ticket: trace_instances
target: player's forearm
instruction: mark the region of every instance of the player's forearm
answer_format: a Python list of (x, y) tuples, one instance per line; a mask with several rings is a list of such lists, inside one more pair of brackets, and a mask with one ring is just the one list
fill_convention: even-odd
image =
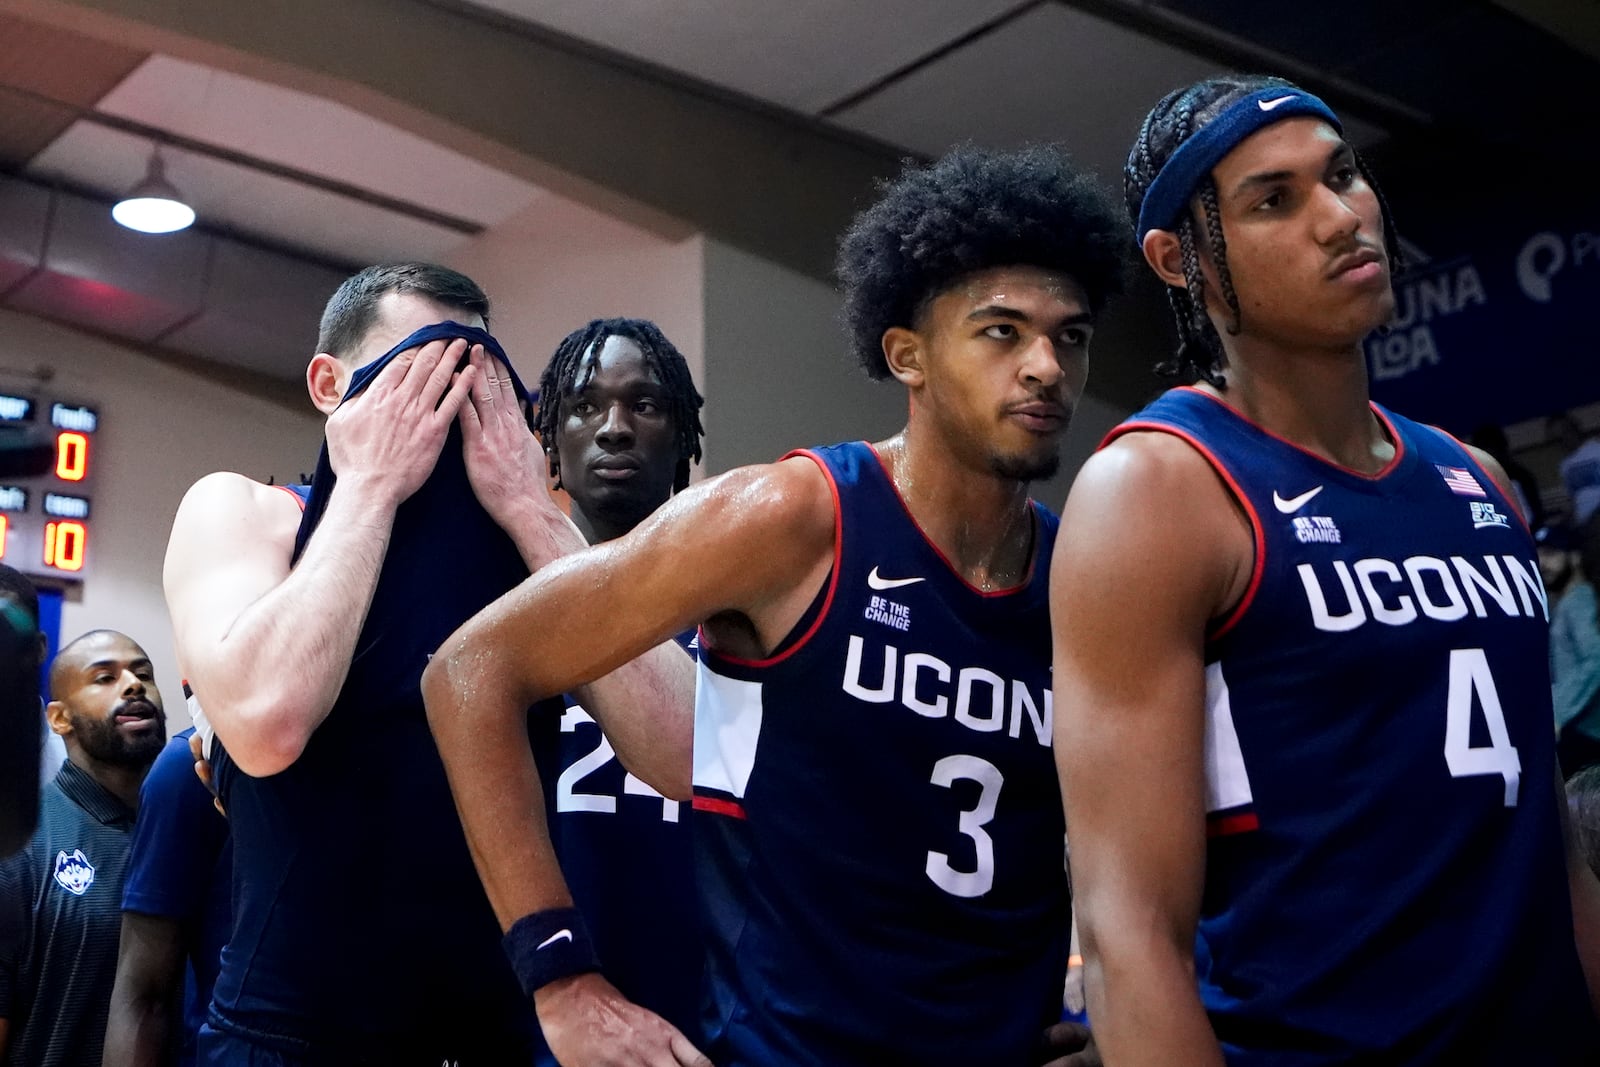
[(1201, 1067), (1224, 1067), (1222, 1054), (1199, 997), (1193, 969), (1192, 953), (1180, 948), (1162, 933), (1140, 931), (1128, 924), (1112, 935), (1097, 937), (1087, 918), (1083, 917), (1085, 977), (1089, 1016), (1093, 1021), (1095, 1039), (1105, 1063), (1117, 1067), (1159, 1067), (1179, 1063)]
[(384, 495), (355, 483), (337, 487), (305, 552), (286, 579), (244, 610), (221, 637), (201, 649), (180, 649), (180, 657), (197, 697), (236, 763), (250, 775), (274, 774), (293, 762), (332, 707), (343, 684), (374, 592), (391, 531), (396, 504)]
[(437, 655), (424, 673), (422, 687), (430, 726), (443, 762), (473, 860), (503, 930), (528, 913), (572, 905), (550, 838), (541, 783), (527, 740), (524, 720), (526, 704), (504, 671), (495, 669), (493, 656), (481, 660), (482, 670), (463, 672), (464, 662), (474, 662), (477, 653), (469, 649), (463, 659)]
[(525, 565), (533, 572), (561, 557), (589, 547), (580, 531), (554, 503), (543, 489), (536, 487), (532, 492), (507, 511), (504, 518), (497, 520), (516, 547)]
[(127, 992), (119, 982), (110, 1005), (102, 1062), (105, 1067), (161, 1067), (169, 1036), (169, 1025), (172, 1009), (169, 999), (160, 995), (140, 995)]
[(695, 687), (695, 665), (691, 656), (670, 640), (596, 681), (577, 689), (578, 699), (600, 725), (625, 768), (665, 796), (679, 801), (691, 799)]

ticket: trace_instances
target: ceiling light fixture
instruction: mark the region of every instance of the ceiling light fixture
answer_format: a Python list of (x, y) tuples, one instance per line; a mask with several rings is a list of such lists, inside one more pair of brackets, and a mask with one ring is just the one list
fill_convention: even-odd
[(158, 148), (152, 152), (145, 176), (111, 210), (115, 221), (128, 228), (148, 234), (165, 234), (185, 229), (193, 223), (196, 217), (193, 209), (183, 201), (181, 195), (165, 176), (163, 162)]

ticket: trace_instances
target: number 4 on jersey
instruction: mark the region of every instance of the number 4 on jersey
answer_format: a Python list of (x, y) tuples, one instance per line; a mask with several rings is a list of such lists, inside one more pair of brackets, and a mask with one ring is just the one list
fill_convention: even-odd
[[(1511, 744), (1500, 702), (1484, 649), (1452, 649), (1449, 665), (1449, 686), (1447, 700), (1447, 724), (1444, 753), (1451, 775), (1457, 777), (1498, 774), (1504, 778), (1504, 805), (1511, 808), (1517, 805), (1521, 770), (1517, 749)], [(1472, 713), (1475, 704), (1482, 708), (1491, 744), (1476, 748), (1470, 745)]]

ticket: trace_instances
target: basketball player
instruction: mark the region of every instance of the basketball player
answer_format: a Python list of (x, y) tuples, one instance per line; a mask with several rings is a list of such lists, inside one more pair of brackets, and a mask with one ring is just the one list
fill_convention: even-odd
[(1394, 312), (1391, 274), (1398, 247), (1386, 208), (1335, 116), (1319, 99), (1277, 78), (1221, 77), (1170, 94), (1149, 114), (1126, 166), (1127, 209), (1146, 262), (1168, 286), (1182, 341), (1175, 368), (1199, 383), (1172, 390), (1117, 429), (1079, 475), (1065, 508), (1052, 581), (1057, 741), (1094, 1030), (1108, 1064), (1595, 1063), (1600, 1053), (1573, 929), (1598, 980), (1596, 882), (1565, 847), (1553, 757), (1545, 604), (1532, 544), (1502, 470), (1485, 455), (1370, 403), (1361, 341)]
[[(550, 557), (582, 546), (582, 538), (544, 492), (539, 449), (519, 407), (527, 394), (486, 329), (487, 298), (469, 278), (435, 265), (403, 264), (369, 268), (346, 281), (330, 300), (306, 378), (313, 403), (328, 416), (325, 445), (307, 500), (228, 472), (209, 476), (190, 490), (176, 516), (164, 577), (181, 665), (217, 736), (209, 754), (234, 835), (235, 921), (198, 1047), (205, 1064), (502, 1064), (531, 1058), (536, 1024), (500, 951), (493, 920), (477, 884), (422, 713), (419, 679), (427, 656), (450, 631)], [(614, 680), (628, 699), (646, 708), (659, 690), (646, 661), (642, 690), (631, 690), (628, 671)]]
[[(687, 811), (624, 770), (598, 726), (579, 701), (569, 696), (555, 713), (536, 714), (528, 727), (545, 794), (552, 840), (607, 975), (629, 999), (680, 1029), (692, 1028), (698, 1010), (703, 951), (693, 893), (693, 873)], [(573, 522), (592, 544), (623, 536), (689, 483), (690, 465), (701, 457), (700, 397), (683, 356), (653, 323), (638, 318), (597, 319), (562, 340), (541, 378), (538, 427), (552, 474), (571, 497)], [(687, 648), (695, 637), (692, 629), (679, 638)], [(540, 1062), (555, 1063), (553, 1056), (544, 1050)]]
[(1067, 956), (1068, 902), (1051, 740), (1045, 579), (1055, 520), (1027, 497), (1027, 482), (1055, 471), (1061, 438), (1084, 383), (1093, 318), (1120, 280), (1122, 238), (1101, 193), (1050, 148), (1011, 153), (960, 150), (929, 167), (909, 169), (850, 229), (839, 259), (855, 350), (871, 378), (895, 378), (909, 390), (909, 422), (891, 438), (794, 453), (775, 464), (741, 469), (678, 496), (628, 536), (552, 565), (448, 640), (424, 677), (428, 710), (475, 859), (525, 984), (536, 990), (542, 1020), (572, 1017), (574, 1062), (698, 1063), (683, 1043), (646, 1044), (605, 1024), (615, 996), (577, 946), (587, 940), (551, 857), (533, 764), (517, 746), (521, 706), (602, 673), (697, 621), (703, 625), (691, 776), (689, 715), (647, 731), (640, 715), (596, 715), (626, 767), (671, 798), (692, 800), (709, 978), (700, 1039), (717, 1064), (1029, 1064), (1059, 1007)]

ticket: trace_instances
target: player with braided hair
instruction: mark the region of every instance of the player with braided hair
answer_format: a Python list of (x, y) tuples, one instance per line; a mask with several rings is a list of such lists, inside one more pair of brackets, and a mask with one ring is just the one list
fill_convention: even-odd
[[(1197, 233), (1196, 218), (1187, 214), (1178, 219), (1174, 228), (1181, 248), (1184, 286), (1167, 288), (1179, 335), (1179, 349), (1173, 360), (1158, 365), (1157, 372), (1188, 381), (1203, 379), (1220, 388), (1226, 388), (1219, 367), (1224, 353), (1216, 330), (1206, 314), (1200, 251), (1203, 246), (1209, 253), (1217, 286), (1230, 316), (1225, 328), (1232, 335), (1238, 333), (1240, 309), (1228, 263), (1216, 186), (1212, 177), (1203, 176), (1194, 191), (1200, 202), (1199, 221), (1204, 234)], [(1146, 116), (1124, 168), (1124, 197), (1131, 215), (1137, 217), (1145, 196), (1165, 161), (1210, 118), (1243, 96), (1265, 89), (1295, 86), (1281, 78), (1263, 76), (1223, 76), (1168, 93)], [(1391, 215), (1372, 174), (1360, 155), (1351, 147), (1351, 160), (1378, 200), (1386, 247), (1394, 257), (1393, 274), (1404, 268)]]
[(1554, 764), (1545, 603), (1534, 548), (1502, 468), (1485, 454), (1370, 403), (1362, 340), (1392, 316), (1396, 240), (1388, 212), (1331, 108), (1281, 78), (1227, 78), (1205, 81), (1163, 98), (1144, 123), (1126, 166), (1126, 206), (1143, 259), (1169, 289), (1181, 345), (1168, 369), (1190, 379), (1117, 428), (1080, 472), (1065, 508), (1052, 576), (1056, 735), (1091, 1018), (1107, 1064), (1600, 1063), (1590, 984), (1600, 991), (1600, 886), (1564, 840)]

